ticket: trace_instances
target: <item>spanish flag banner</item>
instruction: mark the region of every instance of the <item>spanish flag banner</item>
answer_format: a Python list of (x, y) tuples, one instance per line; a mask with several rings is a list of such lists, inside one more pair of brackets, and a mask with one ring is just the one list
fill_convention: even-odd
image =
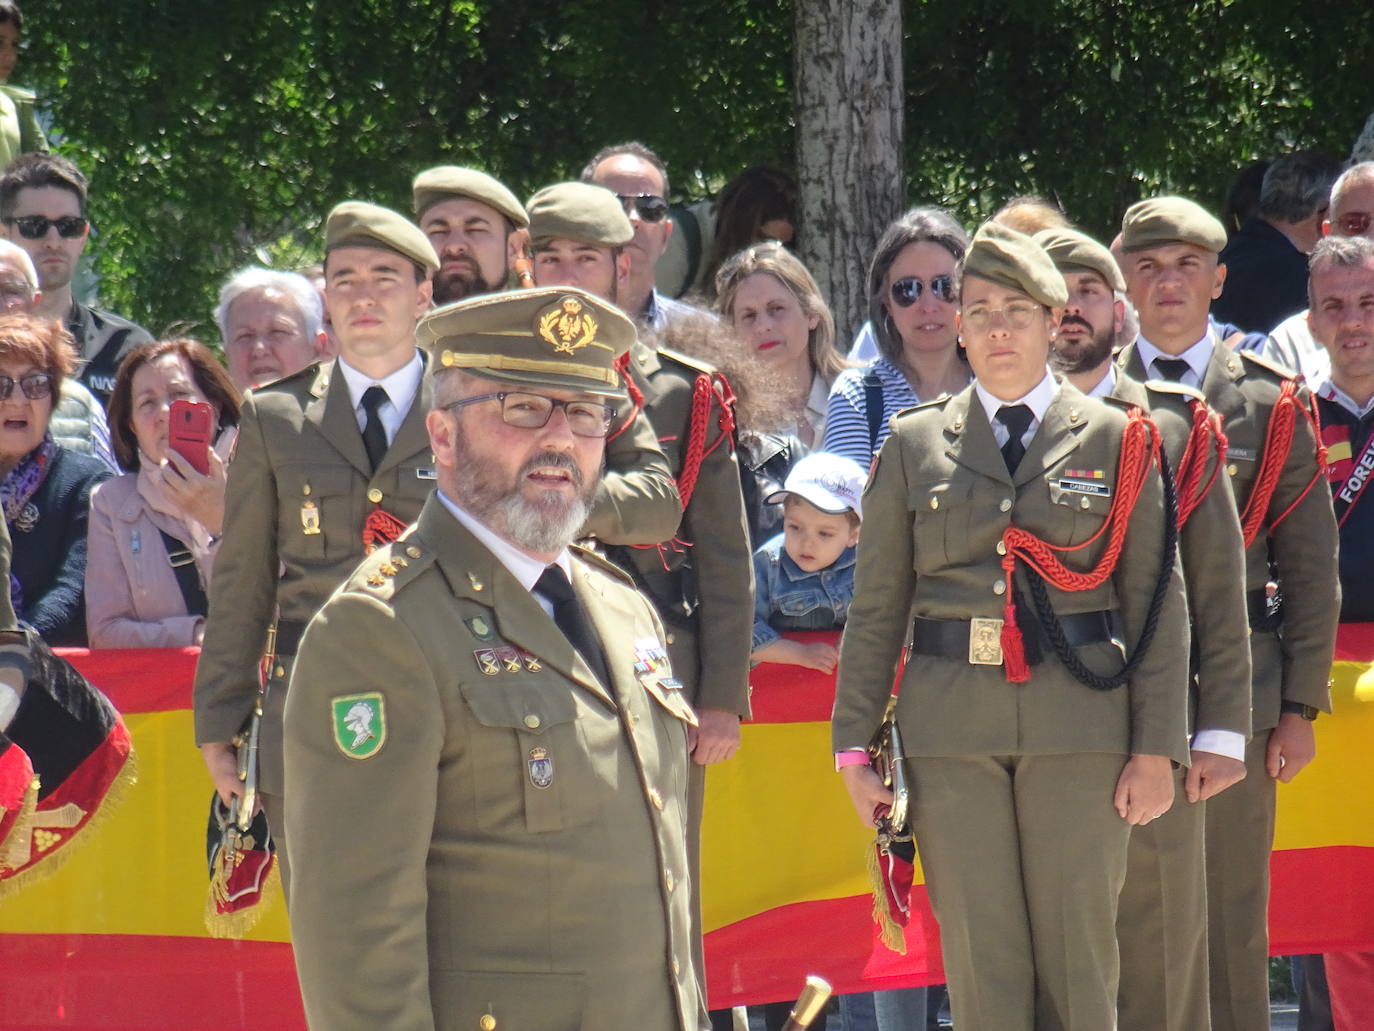
[[(205, 811), (211, 788), (193, 739), (190, 693), (196, 650), (65, 653), (120, 709), (139, 758), (139, 778), (116, 813), (75, 846), (62, 869), (0, 902), (0, 1027), (32, 1029), (304, 1029), (283, 901), (275, 891), (259, 923), (241, 940), (216, 939), (205, 929)], [(828, 728), (834, 679), (796, 667), (761, 665), (752, 673), (754, 717), (744, 728), (739, 756), (710, 770), (703, 841), (703, 899), (710, 1001), (713, 1007), (795, 998), (807, 973), (821, 974), (841, 992), (942, 981), (936, 926), (917, 864), (904, 956), (883, 947), (874, 921), (866, 861), (873, 834), (858, 821), (832, 763)], [(1343, 626), (1333, 669), (1334, 716), (1317, 720), (1318, 759), (1292, 784), (1280, 786), (1270, 919), (1273, 954), (1374, 949), (1374, 716), (1374, 625)]]

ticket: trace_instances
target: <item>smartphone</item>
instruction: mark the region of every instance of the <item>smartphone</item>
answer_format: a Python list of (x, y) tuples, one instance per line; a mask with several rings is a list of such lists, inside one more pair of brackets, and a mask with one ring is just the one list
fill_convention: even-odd
[(214, 411), (209, 403), (178, 399), (171, 402), (169, 415), (168, 446), (186, 459), (195, 470), (203, 475), (209, 475), (208, 451), (213, 437)]

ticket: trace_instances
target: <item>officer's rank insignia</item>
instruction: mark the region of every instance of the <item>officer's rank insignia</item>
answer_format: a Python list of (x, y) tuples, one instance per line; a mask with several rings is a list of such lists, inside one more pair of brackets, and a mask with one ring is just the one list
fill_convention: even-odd
[(553, 761), (549, 756), (547, 749), (540, 747), (534, 747), (529, 752), (527, 763), (530, 781), (535, 788), (542, 789), (549, 787), (553, 781), (554, 774)]
[(517, 649), (527, 671), (533, 673), (542, 671), (542, 664), (538, 657), (523, 649)]
[(489, 640), (493, 637), (493, 630), (489, 623), (481, 616), (476, 616), (462, 620), (476, 639), (484, 641)]
[(377, 691), (372, 693), (338, 696), (331, 699), (331, 707), (333, 730), (336, 745), (345, 756), (354, 759), (367, 759), (378, 753), (386, 740), (386, 725), (383, 695)]
[(505, 644), (495, 649), (497, 655), (504, 667), (505, 672), (512, 673), (518, 673), (522, 671), (523, 666), (520, 658), (515, 648)]
[(484, 675), (493, 676), (498, 675), (500, 671), (500, 664), (495, 649), (478, 649), (473, 652), (479, 668)]
[(571, 354), (576, 350), (595, 342), (595, 336), (598, 326), (591, 314), (584, 312), (582, 303), (576, 297), (564, 296), (556, 306), (552, 307), (538, 318), (538, 334), (554, 348), (554, 352)]

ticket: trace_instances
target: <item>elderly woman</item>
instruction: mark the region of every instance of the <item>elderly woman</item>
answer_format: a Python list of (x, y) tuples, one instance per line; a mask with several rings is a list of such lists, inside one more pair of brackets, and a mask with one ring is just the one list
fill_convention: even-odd
[(1130, 828), (1158, 818), (1173, 802), (1172, 762), (1186, 763), (1186, 614), (1160, 475), (1152, 457), (1153, 426), (1136, 411), (1087, 397), (1051, 376), (1046, 363), (1068, 290), (1046, 252), (1021, 233), (990, 223), (975, 237), (962, 270), (960, 328), (975, 381), (955, 396), (897, 416), (866, 491), (854, 597), (842, 646), (833, 731), (838, 763), (860, 818), (871, 826), (893, 801), (861, 751), (882, 723), (894, 668), (910, 640), (896, 708), (910, 790), (911, 823), (941, 934), (954, 1018), (961, 1031), (1115, 1028), (1118, 973), (1115, 922)]
[(729, 259), (716, 274), (717, 310), (734, 328), (752, 354), (775, 369), (788, 396), (790, 410), (796, 412), (795, 434), (807, 447), (815, 447), (824, 436), (827, 400), (831, 385), (846, 366), (835, 350), (835, 321), (812, 276), (800, 260), (778, 243), (770, 241), (746, 248)]
[(71, 336), (58, 322), (48, 322), (23, 314), (0, 315), (0, 478), (0, 499), (14, 550), (8, 587), (18, 617), (32, 625), (50, 646), (85, 646), (86, 638), (83, 588), (86, 559), (87, 520), (92, 488), (110, 476), (110, 470), (96, 458), (70, 452), (55, 443), (48, 428), (64, 377), (71, 373), (75, 359)]
[[(131, 471), (98, 487), (92, 501), (85, 592), (91, 646), (96, 647), (181, 647), (199, 644), (203, 635), (208, 585), (224, 509), (225, 459), (239, 416), (238, 390), (206, 347), (190, 339), (147, 342), (130, 353), (120, 365), (109, 405), (115, 448), (122, 466)], [(210, 404), (219, 441), (208, 452), (208, 475), (197, 472), (184, 456), (168, 447), (169, 408), (178, 399)]]
[(866, 467), (887, 435), (889, 417), (904, 408), (962, 390), (969, 381), (968, 369), (959, 352), (954, 285), (955, 268), (968, 246), (968, 235), (949, 215), (935, 208), (914, 208), (887, 228), (878, 244), (867, 278), (871, 324), (880, 354), (868, 369), (849, 369), (837, 378), (829, 398), (824, 449), (853, 459)]

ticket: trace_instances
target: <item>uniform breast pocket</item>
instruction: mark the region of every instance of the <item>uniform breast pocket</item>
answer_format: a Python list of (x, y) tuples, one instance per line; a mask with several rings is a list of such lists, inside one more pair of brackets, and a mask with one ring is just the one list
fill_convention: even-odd
[[(1108, 517), (1112, 502), (1112, 487), (1102, 481), (1070, 481), (1060, 478), (1049, 481), (1049, 498), (1057, 515), (1050, 531), (1043, 536), (1059, 545), (1075, 545), (1083, 543), (1099, 531)], [(1068, 530), (1068, 539), (1064, 537), (1064, 529)]]
[(436, 485), (436, 467), (430, 455), (426, 454), (423, 461), (419, 463), (408, 463), (397, 470), (396, 495), (403, 500), (403, 506), (408, 512), (412, 510), (417, 512)]
[[(466, 745), (475, 793), (477, 826), (487, 830), (508, 831), (521, 827), (535, 833), (563, 830), (591, 822), (602, 793), (597, 788), (589, 751), (579, 720), (579, 708), (569, 686), (559, 678), (524, 675), (524, 683), (504, 673), (488, 683), (466, 681), (461, 684), (462, 695), (476, 723)], [(604, 717), (614, 723), (614, 715)]]
[(353, 510), (359, 499), (354, 497), (355, 474), (352, 469), (332, 466), (291, 465), (283, 467), (278, 473), (280, 493), (279, 542), (284, 549), (304, 557), (317, 559), (361, 552), (361, 528)]
[(914, 484), (909, 489), (908, 506), (912, 514), (912, 526), (913, 542), (918, 566), (928, 569), (962, 561), (963, 550), (959, 546), (957, 533), (951, 533), (951, 517), (962, 492), (951, 481), (935, 481)]

